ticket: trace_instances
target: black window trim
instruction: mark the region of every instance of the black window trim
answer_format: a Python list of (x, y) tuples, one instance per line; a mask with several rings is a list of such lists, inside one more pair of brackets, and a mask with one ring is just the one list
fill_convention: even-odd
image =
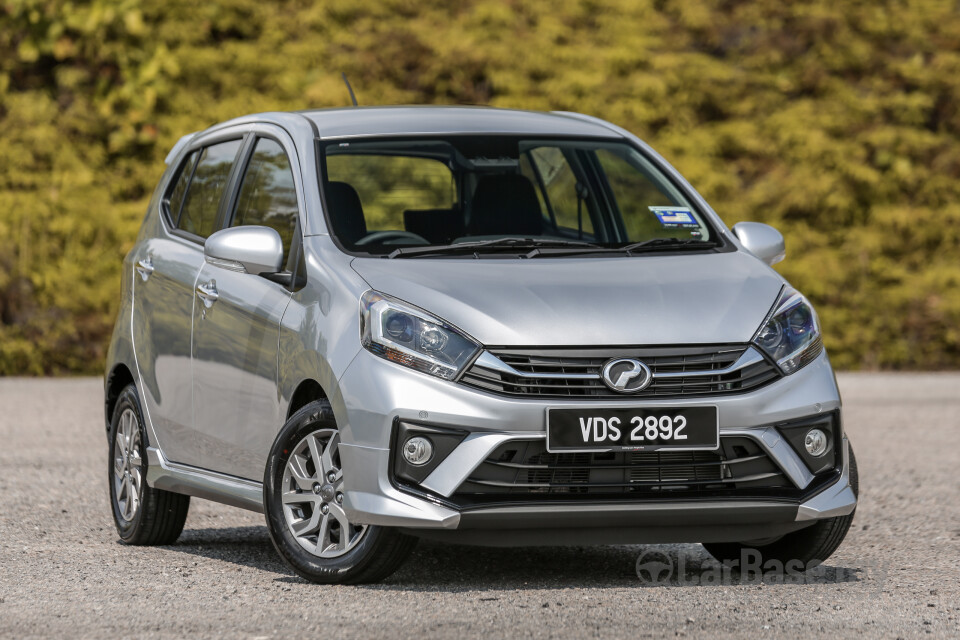
[(229, 227), (230, 222), (234, 216), (239, 194), (239, 189), (255, 147), (256, 134), (249, 132), (244, 137), (243, 142), (235, 158), (219, 208), (215, 226), (215, 232)]

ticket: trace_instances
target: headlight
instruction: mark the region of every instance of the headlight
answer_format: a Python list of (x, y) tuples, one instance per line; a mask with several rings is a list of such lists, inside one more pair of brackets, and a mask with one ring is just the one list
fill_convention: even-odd
[(422, 372), (449, 380), (454, 379), (480, 348), (476, 342), (445, 322), (423, 311), (401, 302), (370, 290), (361, 296), (361, 339), (363, 346), (376, 355)]
[(823, 348), (818, 318), (815, 311), (805, 297), (788, 285), (783, 290), (769, 317), (763, 324), (753, 339), (753, 343), (775, 360), (785, 374), (792, 374), (810, 362), (820, 354)]

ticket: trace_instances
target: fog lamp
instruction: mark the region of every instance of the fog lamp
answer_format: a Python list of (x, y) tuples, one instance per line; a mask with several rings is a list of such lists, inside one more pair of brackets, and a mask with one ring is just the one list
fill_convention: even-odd
[(428, 438), (420, 436), (416, 436), (407, 440), (404, 444), (402, 448), (404, 459), (410, 464), (416, 466), (421, 466), (429, 462), (433, 454), (433, 444)]
[(804, 447), (809, 454), (815, 457), (819, 457), (825, 454), (828, 448), (828, 437), (822, 430), (814, 428), (807, 432), (804, 439)]

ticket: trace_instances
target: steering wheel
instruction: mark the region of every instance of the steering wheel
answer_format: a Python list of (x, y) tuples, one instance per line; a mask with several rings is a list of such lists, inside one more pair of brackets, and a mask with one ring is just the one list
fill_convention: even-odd
[[(372, 232), (357, 241), (355, 245), (365, 245), (378, 243), (383, 244), (422, 244), (426, 245), (430, 244), (428, 240), (417, 234), (411, 232), (400, 230), (383, 230)], [(401, 242), (405, 240), (409, 242)]]

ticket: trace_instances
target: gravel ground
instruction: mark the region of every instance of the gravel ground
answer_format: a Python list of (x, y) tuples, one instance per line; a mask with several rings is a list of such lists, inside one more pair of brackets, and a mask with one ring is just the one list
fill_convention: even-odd
[[(753, 576), (716, 580), (718, 567), (698, 545), (531, 549), (489, 549), (422, 543), (405, 566), (383, 584), (349, 587), (311, 585), (293, 575), (276, 556), (260, 515), (194, 499), (183, 536), (175, 546), (149, 548), (126, 547), (118, 542), (109, 513), (100, 380), (0, 379), (0, 637), (139, 637), (202, 636), (254, 637), (326, 635), (337, 638), (486, 636), (575, 637), (660, 637), (666, 635), (752, 637), (816, 635), (885, 637), (960, 636), (960, 479), (960, 374), (850, 374), (839, 377), (846, 404), (845, 425), (857, 452), (861, 476), (861, 503), (848, 538), (824, 569), (805, 579), (761, 580)], [(655, 552), (687, 565), (680, 584), (640, 580), (635, 569), (639, 556)]]

